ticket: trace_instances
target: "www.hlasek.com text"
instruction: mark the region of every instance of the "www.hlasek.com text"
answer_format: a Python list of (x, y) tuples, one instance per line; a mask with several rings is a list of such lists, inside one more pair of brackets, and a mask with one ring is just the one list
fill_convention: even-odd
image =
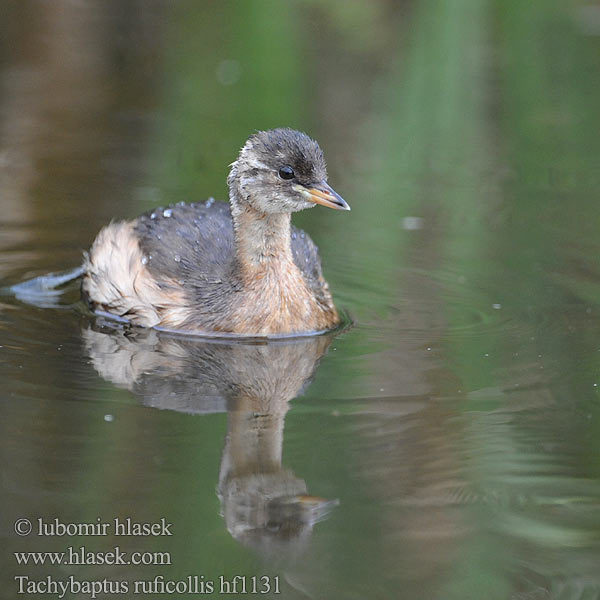
[(27, 552), (14, 552), (16, 563), (21, 566), (30, 565), (59, 565), (63, 566), (80, 565), (172, 565), (171, 555), (169, 552), (151, 551), (142, 552), (138, 551), (130, 552), (123, 551), (117, 546), (108, 551), (88, 551), (85, 546), (76, 547), (68, 546), (65, 551)]

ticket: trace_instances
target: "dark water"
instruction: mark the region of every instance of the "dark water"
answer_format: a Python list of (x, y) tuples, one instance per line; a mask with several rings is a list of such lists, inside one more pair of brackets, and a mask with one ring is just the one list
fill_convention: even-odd
[[(214, 343), (142, 331), (126, 332), (86, 315), (71, 288), (45, 308), (0, 296), (0, 367), (2, 475), (2, 598), (57, 598), (61, 592), (16, 594), (26, 580), (39, 581), (120, 582), (129, 589), (96, 597), (225, 597), (218, 578), (245, 577), (246, 592), (272, 590), (262, 597), (342, 599), (592, 599), (600, 597), (600, 209), (598, 201), (600, 12), (595, 4), (503, 1), (322, 2), (60, 2), (5, 2), (0, 70), (0, 275), (3, 286), (76, 266), (102, 224), (176, 201), (226, 197), (226, 168), (251, 130), (283, 125), (306, 129), (322, 143), (329, 163), (330, 181), (352, 206), (351, 214), (316, 208), (294, 218), (316, 240), (336, 302), (351, 313), (355, 326), (337, 335), (268, 344)], [(148, 565), (19, 565), (14, 553), (60, 551), (84, 546), (86, 552), (148, 552)], [(117, 537), (114, 519), (171, 523), (170, 535)], [(47, 524), (108, 524), (105, 536), (38, 535), (38, 518)], [(140, 587), (161, 578), (199, 585), (192, 596)], [(18, 518), (32, 521), (31, 535), (14, 533)], [(91, 591), (70, 589), (64, 598), (92, 598)]]

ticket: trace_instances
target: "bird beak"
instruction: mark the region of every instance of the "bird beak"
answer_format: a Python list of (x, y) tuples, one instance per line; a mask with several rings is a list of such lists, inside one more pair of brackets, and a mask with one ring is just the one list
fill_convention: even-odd
[(327, 183), (323, 181), (312, 187), (305, 187), (302, 191), (309, 201), (334, 209), (341, 210), (351, 210), (350, 206), (346, 203), (344, 199), (331, 188)]

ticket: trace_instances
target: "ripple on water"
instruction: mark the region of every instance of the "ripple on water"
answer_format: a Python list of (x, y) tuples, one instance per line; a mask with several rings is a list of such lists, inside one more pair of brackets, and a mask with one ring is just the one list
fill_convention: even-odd
[(533, 338), (542, 330), (549, 336), (567, 331), (569, 327), (569, 320), (589, 317), (589, 307), (573, 301), (572, 310), (565, 311), (564, 304), (558, 307), (551, 297), (545, 304), (535, 303), (513, 291), (510, 276), (495, 287), (489, 282), (478, 282), (464, 278), (462, 274), (450, 270), (435, 272), (407, 268), (397, 274), (398, 285), (392, 292), (382, 287), (381, 282), (365, 281), (353, 281), (347, 292), (342, 285), (336, 296), (340, 304), (347, 307), (358, 325), (364, 327), (378, 339), (400, 335), (414, 337), (444, 338), (456, 341), (481, 340), (502, 338), (513, 341)]
[[(401, 545), (429, 564), (451, 564), (452, 548), (467, 548), (478, 540), (483, 548), (501, 546), (510, 549), (509, 565), (548, 576), (551, 585), (567, 587), (577, 584), (579, 570), (588, 577), (581, 588), (588, 593), (600, 583), (597, 575), (590, 579), (589, 559), (599, 551), (600, 488), (597, 480), (577, 474), (578, 467), (569, 452), (570, 440), (557, 441), (551, 418), (540, 428), (542, 398), (523, 407), (522, 399), (514, 398), (501, 408), (475, 411), (468, 410), (468, 399), (457, 397), (446, 402), (430, 396), (365, 399), (355, 402), (351, 408), (338, 401), (314, 405), (314, 415), (306, 407), (296, 422), (292, 420), (287, 451), (293, 455), (302, 445), (302, 431), (315, 430), (311, 420), (320, 422), (316, 429), (328, 432), (326, 438), (317, 442), (316, 454), (343, 455), (347, 468), (345, 478), (353, 483), (347, 490), (335, 490), (340, 498), (340, 513), (360, 514), (361, 506), (370, 513), (369, 521), (382, 530), (378, 543), (383, 547)], [(410, 563), (395, 568), (408, 570), (416, 566)]]

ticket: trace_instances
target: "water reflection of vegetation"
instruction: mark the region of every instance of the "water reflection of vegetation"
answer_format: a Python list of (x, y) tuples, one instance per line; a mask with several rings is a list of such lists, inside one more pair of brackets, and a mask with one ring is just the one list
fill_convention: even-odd
[[(31, 205), (15, 200), (15, 211), (33, 210), (42, 226), (34, 233), (48, 245), (55, 228), (46, 227), (61, 198), (76, 197), (68, 206), (79, 226), (56, 230), (72, 237), (73, 257), (111, 215), (130, 216), (154, 204), (225, 195), (226, 165), (251, 130), (284, 124), (308, 130), (324, 144), (336, 185), (353, 206), (352, 221), (339, 222), (315, 209), (297, 219), (320, 244), (326, 274), (335, 294), (347, 304), (360, 326), (341, 338), (336, 359), (325, 361), (308, 393), (325, 413), (326, 400), (365, 397), (381, 390), (398, 397), (385, 404), (354, 399), (351, 410), (379, 413), (384, 427), (372, 436), (343, 433), (327, 460), (340, 475), (338, 496), (352, 498), (345, 508), (346, 522), (361, 524), (356, 531), (341, 527), (328, 539), (326, 579), (335, 591), (361, 588), (373, 597), (388, 597), (400, 584), (407, 597), (421, 597), (424, 580), (436, 596), (463, 598), (542, 594), (550, 588), (561, 598), (577, 589), (591, 597), (598, 588), (597, 561), (597, 531), (600, 419), (593, 384), (597, 383), (598, 223), (597, 182), (599, 146), (598, 37), (579, 31), (581, 2), (499, 0), (319, 1), (183, 3), (165, 5), (145, 33), (157, 42), (150, 58), (132, 34), (122, 42), (128, 62), (113, 60), (103, 44), (144, 29), (144, 22), (126, 2), (115, 27), (108, 7), (102, 25), (107, 37), (65, 34), (92, 31), (92, 17), (78, 28), (76, 19), (38, 21), (52, 47), (43, 66), (51, 83), (10, 106), (6, 123), (35, 122), (31, 131), (63, 131), (65, 144), (20, 135), (4, 137), (34, 169), (10, 181), (23, 197), (33, 178)], [(406, 509), (394, 504), (405, 492), (407, 465), (443, 465), (435, 484), (451, 483), (463, 493), (449, 497), (423, 486), (443, 508), (414, 510), (429, 521), (424, 538), (450, 524), (469, 523), (468, 532), (447, 534), (446, 542), (429, 546), (418, 575), (401, 559), (418, 548), (406, 534)], [(153, 428), (180, 488), (150, 490), (154, 500), (185, 516), (187, 507), (177, 499), (202, 468), (209, 475), (219, 459), (194, 443), (175, 444), (159, 436), (164, 423), (185, 427), (169, 413)], [(445, 406), (423, 410), (414, 442), (407, 443), (405, 418), (391, 433), (387, 411), (415, 396), (408, 383)], [(190, 540), (190, 553), (206, 570), (220, 571), (211, 557), (228, 555), (231, 569), (248, 569), (248, 559), (216, 534), (207, 540)], [(454, 336), (469, 309), (488, 317), (495, 303), (514, 325), (470, 336)], [(80, 492), (93, 507), (95, 491), (107, 483), (100, 472), (104, 448), (88, 442), (90, 471), (81, 478)], [(225, 426), (224, 419), (207, 417), (207, 422), (184, 425), (215, 449)], [(120, 453), (142, 417), (138, 412), (113, 423), (111, 443)], [(24, 18), (26, 35), (12, 35), (10, 45), (29, 55), (33, 35), (29, 17), (41, 14), (39, 5)], [(125, 116), (151, 113), (158, 97), (163, 113), (132, 126)], [(220, 528), (209, 518), (217, 507), (202, 499), (207, 535)], [(423, 217), (423, 229), (402, 231), (405, 216)], [(143, 162), (148, 152), (152, 169), (125, 168), (134, 153)], [(122, 393), (101, 387), (102, 397), (122, 400)], [(125, 489), (130, 472), (123, 466), (118, 474)], [(76, 47), (82, 61), (64, 61)], [(78, 92), (85, 87), (94, 100), (86, 103)], [(41, 264), (57, 257), (46, 251)], [(75, 175), (63, 166), (78, 164)], [(71, 266), (53, 263), (48, 270)]]
[[(598, 138), (577, 130), (597, 121), (598, 87), (590, 94), (589, 77), (572, 65), (588, 65), (585, 39), (577, 36), (572, 15), (563, 3), (534, 4), (467, 2), (420, 2), (413, 16), (413, 34), (407, 54), (398, 61), (400, 68), (391, 89), (390, 113), (382, 119), (389, 133), (381, 160), (384, 167), (378, 177), (381, 192), (399, 214), (425, 215), (431, 231), (420, 236), (418, 265), (425, 261), (429, 270), (440, 268), (459, 274), (464, 282), (477, 282), (496, 290), (497, 297), (489, 297), (489, 304), (521, 306), (523, 302), (540, 307), (566, 304), (564, 293), (539, 276), (541, 270), (552, 273), (564, 249), (560, 245), (560, 228), (551, 235), (545, 224), (549, 217), (559, 223), (572, 219), (573, 203), (553, 201), (556, 196), (564, 194), (560, 174), (581, 173), (584, 194), (571, 190), (581, 217), (588, 218), (587, 186), (598, 155)], [(449, 335), (445, 345), (464, 390), (487, 389), (485, 412), (480, 418), (467, 418), (464, 443), (475, 458), (464, 474), (469, 486), (495, 495), (507, 479), (513, 481), (515, 495), (530, 494), (531, 480), (520, 483), (514, 467), (527, 452), (519, 440), (523, 433), (512, 423), (498, 424), (493, 412), (507, 408), (508, 400), (499, 390), (515, 381), (498, 376), (497, 363), (489, 357), (508, 356), (519, 340), (503, 336), (497, 343), (485, 337), (459, 343)], [(591, 542), (582, 525), (578, 533), (565, 524), (557, 527), (555, 510), (546, 510), (546, 520), (540, 520), (540, 512), (527, 518), (485, 503), (470, 510), (470, 522), (478, 523), (477, 532), (463, 547), (464, 560), (456, 564), (445, 597), (505, 597), (514, 585), (507, 577), (514, 558), (500, 554), (494, 540), (501, 534), (562, 548)], [(540, 332), (540, 341), (529, 350), (551, 355), (557, 362), (570, 362), (569, 351), (556, 346), (556, 330), (549, 337)], [(567, 565), (553, 566), (563, 578), (579, 579), (577, 555)], [(549, 505), (571, 504), (558, 482)], [(385, 173), (393, 173), (393, 160), (400, 164), (403, 193)], [(481, 396), (474, 394), (465, 401), (464, 412), (480, 409)], [(549, 55), (544, 50), (551, 34), (558, 42)], [(388, 252), (400, 251), (399, 243), (388, 237)], [(506, 279), (506, 288), (492, 285), (491, 276)], [(591, 443), (586, 454), (598, 457), (598, 445)], [(407, 263), (416, 260), (406, 246), (403, 250)], [(499, 25), (495, 31), (487, 26), (494, 15)], [(540, 563), (528, 562), (532, 571), (543, 570)], [(410, 298), (412, 291), (405, 288), (401, 295)], [(583, 495), (596, 494), (592, 485)]]

